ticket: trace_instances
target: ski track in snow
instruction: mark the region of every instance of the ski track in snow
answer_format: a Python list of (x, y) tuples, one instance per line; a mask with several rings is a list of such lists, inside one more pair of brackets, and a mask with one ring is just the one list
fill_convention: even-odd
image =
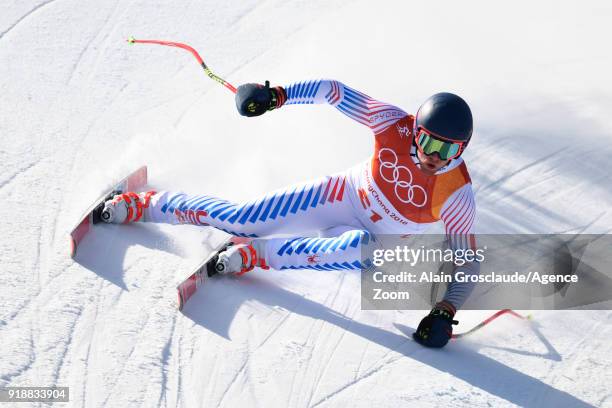
[(17, 171), (5, 178), (4, 180), (0, 181), (0, 192), (4, 189), (9, 187), (12, 182), (18, 177), (26, 174), (29, 170), (34, 168), (39, 162), (33, 162), (23, 167)]
[[(274, 83), (330, 76), (411, 108), (433, 89), (443, 87), (463, 90), (480, 113), (492, 104), (509, 105), (528, 126), (537, 114), (556, 117), (536, 96), (557, 95), (555, 102), (567, 101), (569, 129), (585, 129), (584, 146), (576, 147), (564, 139), (551, 149), (543, 135), (559, 131), (556, 123), (533, 132), (535, 145), (524, 147), (516, 142), (516, 122), (508, 119), (488, 124), (470, 148), (477, 203), (490, 228), (556, 231), (610, 231), (610, 148), (598, 141), (603, 132), (590, 112), (589, 77), (564, 70), (587, 61), (610, 65), (587, 47), (568, 62), (565, 44), (543, 56), (525, 40), (516, 59), (533, 60), (532, 67), (548, 67), (552, 71), (532, 72), (534, 83), (508, 60), (508, 78), (488, 74), (500, 71), (500, 53), (484, 60), (470, 55), (470, 71), (438, 72), (443, 51), (461, 61), (445, 31), (412, 44), (431, 64), (415, 67), (391, 39), (404, 35), (402, 14), (421, 13), (455, 20), (453, 6), (380, 4), (374, 11), (367, 2), (252, 1), (244, 4), (188, 3), (182, 11), (168, 4), (133, 1), (129, 3), (57, 2), (50, 0), (34, 5), (15, 4), (0, 34), (0, 51), (7, 74), (0, 76), (0, 88), (18, 99), (0, 101), (12, 113), (0, 121), (3, 137), (0, 152), (7, 153), (0, 185), (6, 224), (1, 281), (6, 284), (0, 309), (0, 335), (7, 350), (0, 363), (0, 386), (70, 386), (71, 406), (266, 406), (314, 407), (327, 406), (541, 405), (611, 406), (606, 376), (612, 368), (607, 349), (612, 315), (608, 312), (543, 313), (535, 328), (500, 321), (473, 338), (438, 352), (421, 348), (399, 326), (415, 327), (423, 313), (386, 314), (360, 310), (358, 275), (349, 272), (265, 271), (239, 282), (222, 280), (202, 289), (185, 315), (173, 311), (174, 286), (204, 253), (182, 236), (186, 230), (108, 229), (86, 242), (77, 263), (67, 258), (64, 237), (89, 200), (135, 163), (147, 162), (152, 176), (204, 191), (222, 178), (221, 195), (267, 191), (283, 171), (300, 179), (330, 173), (362, 158), (333, 144), (352, 128), (336, 128), (347, 119), (338, 114), (324, 123), (322, 109), (298, 106), (251, 121), (235, 116), (230, 95), (201, 75), (190, 56), (159, 47), (123, 48), (126, 35), (172, 39), (192, 43), (219, 74), (234, 84), (269, 79)], [(597, 19), (612, 15), (607, 9), (588, 13), (588, 6), (571, 13), (563, 9), (549, 23), (559, 23), (570, 38), (607, 38), (596, 33), (573, 34), (572, 21), (592, 21), (589, 30), (605, 29)], [(497, 47), (481, 39), (480, 22), (447, 29), (458, 38), (470, 38), (475, 48), (495, 53)], [(229, 160), (236, 163), (265, 163), (232, 180), (234, 168), (219, 170)], [(265, 164), (288, 154), (296, 160), (288, 169), (269, 168)], [(514, 14), (499, 22), (499, 48), (514, 46), (503, 34)], [(524, 84), (538, 90), (523, 104), (513, 105)], [(171, 251), (171, 246), (192, 245), (185, 260)], [(465, 6), (467, 14), (479, 16), (486, 2)], [(501, 371), (472, 373), (465, 368), (475, 361), (478, 367)], [(571, 88), (575, 77), (585, 78), (584, 90)], [(571, 163), (582, 157), (588, 178)], [(534, 16), (547, 15), (546, 6), (532, 7)], [(354, 148), (372, 143), (355, 135)], [(507, 89), (499, 100), (490, 100), (498, 89)], [(536, 18), (544, 34), (549, 20)], [(517, 383), (528, 389), (530, 396), (514, 389)], [(413, 22), (423, 33), (425, 18)], [(477, 321), (482, 312), (463, 313)], [(534, 38), (526, 21), (524, 37)], [(206, 241), (208, 232), (190, 235)], [(368, 27), (367, 36), (351, 27)], [(372, 58), (371, 49), (388, 59)], [(310, 147), (296, 147), (306, 137)], [(410, 66), (412, 78), (405, 79), (406, 66)], [(31, 54), (45, 65), (32, 64)], [(496, 138), (505, 125), (511, 130)], [(302, 167), (302, 155), (312, 161)], [(236, 193), (235, 182), (246, 190)], [(599, 93), (610, 87), (598, 84)], [(369, 17), (380, 12), (380, 21)]]
[(56, 1), (57, 0), (49, 0), (41, 3), (36, 6), (29, 11), (18, 19), (13, 23), (6, 29), (4, 31), (0, 32), (0, 40), (7, 34), (21, 23), (26, 19), (39, 10), (44, 7)]
[[(103, 34), (103, 40), (108, 39), (109, 35), (108, 34), (109, 30), (105, 29), (107, 25), (111, 20), (118, 8), (121, 2), (116, 1), (114, 7), (112, 11), (107, 17), (101, 25), (99, 29), (96, 34), (91, 36), (89, 40), (82, 49), (76, 58), (75, 62), (72, 65), (69, 70), (70, 72), (68, 76), (67, 84), (71, 84), (75, 74), (78, 70), (81, 64), (86, 53), (90, 51), (91, 47), (94, 42), (102, 42), (98, 39), (101, 34)], [(103, 54), (106, 50), (108, 48), (105, 40), (103, 46), (96, 52), (98, 56), (96, 59), (96, 65), (99, 61), (99, 56)]]
[(362, 381), (374, 375), (379, 373), (381, 369), (388, 366), (392, 364), (404, 356), (397, 356), (394, 358), (384, 362), (377, 366), (367, 371), (362, 375), (336, 390), (331, 393), (326, 395), (311, 405), (309, 404), (313, 408), (329, 402), (336, 396), (339, 394), (356, 385)]

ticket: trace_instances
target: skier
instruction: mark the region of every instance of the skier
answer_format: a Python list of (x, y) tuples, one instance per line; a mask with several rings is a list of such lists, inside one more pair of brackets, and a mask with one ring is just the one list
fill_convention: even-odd
[[(438, 93), (427, 99), (419, 109), (415, 117), (392, 105), (378, 101), (337, 81), (331, 80), (315, 80), (297, 83), (285, 87), (256, 84), (244, 84), (237, 89), (236, 102), (239, 113), (244, 116), (258, 116), (286, 105), (328, 103), (350, 118), (370, 128), (375, 135), (375, 151), (370, 159), (348, 170), (276, 191), (254, 200), (237, 204), (207, 195), (191, 195), (175, 192), (128, 192), (117, 196), (105, 203), (101, 219), (110, 223), (124, 223), (140, 221), (179, 224), (209, 225), (234, 235), (252, 238), (245, 244), (232, 246), (218, 256), (218, 269), (241, 275), (255, 268), (336, 270), (366, 268), (368, 263), (361, 260), (360, 247), (368, 243), (377, 234), (420, 234), (433, 223), (442, 220), (452, 248), (474, 248), (473, 229), (475, 206), (470, 177), (461, 156), (472, 136), (472, 115), (467, 103), (458, 96), (450, 93)], [(454, 315), (471, 291), (473, 285), (454, 282), (449, 285), (444, 297), (420, 323), (413, 337), (427, 347), (443, 347), (451, 337)], [(259, 239), (275, 234), (301, 234), (318, 231), (320, 237), (275, 238)], [(479, 273), (479, 264), (471, 263), (461, 268), (468, 273)]]

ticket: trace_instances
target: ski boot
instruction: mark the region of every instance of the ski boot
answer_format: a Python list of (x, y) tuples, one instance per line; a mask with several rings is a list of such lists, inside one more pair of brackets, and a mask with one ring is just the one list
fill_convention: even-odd
[(149, 205), (151, 196), (156, 193), (154, 191), (138, 193), (129, 192), (118, 194), (113, 194), (111, 199), (107, 200), (104, 204), (99, 214), (99, 220), (103, 222), (116, 224), (143, 221), (144, 219), (144, 211)]
[(260, 240), (251, 240), (250, 242), (231, 245), (219, 253), (215, 268), (216, 272), (220, 274), (232, 274), (240, 276), (252, 270), (256, 267), (264, 269), (270, 269), (266, 263), (264, 250), (265, 242)]

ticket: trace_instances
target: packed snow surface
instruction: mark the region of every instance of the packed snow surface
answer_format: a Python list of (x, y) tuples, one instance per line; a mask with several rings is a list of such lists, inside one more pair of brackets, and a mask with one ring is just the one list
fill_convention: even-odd
[[(149, 165), (151, 188), (207, 193), (233, 200), (246, 199), (292, 183), (342, 170), (368, 157), (374, 145), (369, 130), (327, 106), (291, 106), (253, 120), (238, 116), (231, 92), (210, 80), (187, 52), (162, 46), (126, 44), (127, 36), (187, 42), (199, 50), (210, 67), (233, 84), (270, 80), (273, 85), (329, 77), (414, 113), (423, 99), (440, 90), (460, 93), (470, 104), (475, 115), (476, 133), (465, 155), (476, 191), (478, 232), (513, 233), (606, 233), (612, 225), (612, 104), (611, 3), (604, 1), (475, 2), (309, 1), (172, 2), (168, 1), (4, 0), (0, 8), (0, 341), (0, 386), (70, 386), (70, 406), (260, 407), (403, 406), (612, 406), (611, 311), (533, 311), (533, 325), (505, 316), (473, 336), (437, 351), (422, 348), (409, 337), (425, 311), (361, 311), (358, 272), (258, 271), (241, 279), (214, 279), (189, 302), (184, 315), (174, 310), (175, 286), (224, 235), (192, 226), (103, 226), (85, 240), (76, 262), (69, 258), (67, 234), (87, 206), (117, 180), (141, 164)], [(463, 331), (490, 314), (486, 311), (460, 311), (458, 331)]]

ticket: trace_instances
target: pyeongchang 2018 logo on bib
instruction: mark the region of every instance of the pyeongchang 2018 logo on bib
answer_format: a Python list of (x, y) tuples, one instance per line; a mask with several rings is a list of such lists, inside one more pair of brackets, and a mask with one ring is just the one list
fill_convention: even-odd
[[(413, 184), (413, 174), (406, 166), (398, 165), (399, 160), (397, 154), (392, 149), (384, 148), (379, 151), (378, 157), (380, 164), (379, 169), (379, 173), (382, 179), (386, 182), (393, 185), (395, 194), (398, 200), (406, 204), (411, 204), (419, 208), (424, 206), (427, 202), (428, 197), (425, 189), (418, 185)], [(391, 160), (384, 160), (382, 156), (386, 154)]]

